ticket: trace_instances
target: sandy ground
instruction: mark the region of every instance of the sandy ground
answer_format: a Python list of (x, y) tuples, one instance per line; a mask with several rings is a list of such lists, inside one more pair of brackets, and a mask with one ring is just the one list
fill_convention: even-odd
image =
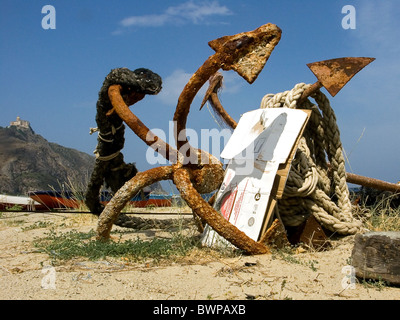
[[(136, 263), (119, 259), (94, 261), (79, 259), (64, 262), (49, 269), (51, 261), (47, 254), (39, 253), (32, 243), (33, 239), (44, 237), (50, 225), (63, 233), (71, 230), (88, 231), (96, 228), (96, 220), (79, 214), (55, 213), (7, 213), (0, 214), (0, 299), (46, 300), (97, 299), (122, 300), (242, 300), (246, 299), (269, 300), (291, 299), (295, 300), (314, 299), (330, 300), (343, 299), (359, 299), (364, 300), (377, 299), (400, 300), (400, 288), (366, 283), (358, 280), (354, 288), (343, 289), (342, 282), (346, 275), (341, 270), (348, 264), (355, 237), (346, 237), (333, 241), (333, 248), (324, 252), (306, 251), (287, 256), (278, 254), (255, 256), (237, 256), (230, 258), (207, 254), (202, 254), (203, 249), (199, 249), (184, 259), (153, 264), (149, 263)], [(144, 239), (163, 235), (164, 230), (131, 231), (122, 237), (140, 237)], [(52, 280), (46, 282), (51, 275)]]

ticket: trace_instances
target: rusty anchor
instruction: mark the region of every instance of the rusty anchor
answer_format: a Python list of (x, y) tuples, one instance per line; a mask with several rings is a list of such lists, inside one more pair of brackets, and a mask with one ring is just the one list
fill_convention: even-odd
[(299, 100), (299, 104), (308, 97), (313, 95), (316, 91), (323, 87), (334, 97), (354, 76), (366, 66), (376, 59), (375, 58), (359, 57), (343, 57), (345, 58), (340, 58), (321, 61), (307, 64), (307, 65), (314, 74), (318, 81), (305, 90)]
[[(177, 135), (176, 139), (178, 150), (189, 143), (185, 135), (179, 139), (180, 133), (184, 132), (188, 113), (192, 102), (199, 89), (203, 86), (206, 81), (221, 68), (224, 70), (234, 70), (246, 80), (250, 83), (253, 83), (264, 66), (274, 48), (279, 42), (281, 34), (281, 30), (276, 26), (272, 24), (267, 24), (253, 31), (231, 36), (226, 36), (209, 42), (209, 44), (216, 52), (213, 56), (209, 57), (206, 61), (193, 75), (179, 97), (178, 103), (174, 117)], [(210, 205), (202, 199), (199, 193), (193, 188), (187, 171), (180, 169), (175, 172), (173, 181), (180, 192), (183, 198), (196, 214), (212, 227), (215, 231), (234, 245), (250, 254), (257, 254), (269, 252), (268, 247), (262, 243), (253, 240), (225, 219)], [(197, 164), (196, 159), (192, 159), (191, 164)], [(188, 153), (183, 156), (189, 157)], [(191, 147), (185, 149), (190, 151)]]
[[(334, 97), (356, 74), (369, 64), (375, 60), (375, 58), (365, 57), (346, 57), (344, 58), (340, 58), (316, 62), (307, 64), (318, 80), (306, 90), (302, 94), (298, 101), (299, 106), (308, 97), (313, 95), (318, 90), (323, 87)], [(346, 173), (346, 182), (373, 188), (379, 190), (394, 192), (400, 192), (400, 185), (391, 183), (384, 181), (351, 173)]]
[[(194, 215), (201, 218), (223, 237), (239, 248), (250, 254), (260, 254), (269, 252), (269, 248), (263, 243), (254, 241), (226, 220), (201, 197), (200, 193), (209, 192), (217, 189), (223, 178), (222, 164), (211, 155), (202, 150), (191, 148), (185, 133), (186, 122), (192, 101), (199, 90), (207, 80), (221, 68), (225, 70), (234, 70), (250, 83), (253, 83), (264, 66), (274, 48), (280, 40), (281, 30), (273, 24), (266, 24), (253, 31), (242, 33), (232, 36), (226, 36), (209, 42), (209, 44), (216, 52), (213, 56), (209, 57), (191, 78), (180, 95), (174, 116), (177, 129), (176, 139), (178, 151), (171, 147), (154, 134), (129, 110), (122, 97), (118, 85), (110, 87), (108, 93), (114, 110), (143, 141), (157, 151), (161, 151), (166, 158), (176, 160), (173, 165), (155, 168), (139, 173), (125, 184), (114, 196), (104, 209), (99, 218), (97, 232), (97, 238), (103, 240), (108, 239), (113, 223), (130, 198), (142, 188), (157, 181), (172, 179), (180, 192), (182, 197), (192, 209)], [(195, 157), (188, 160), (187, 150)]]
[[(270, 24), (266, 24), (252, 31), (230, 36), (226, 36), (210, 41), (209, 46), (217, 52), (208, 58), (204, 63), (194, 74), (184, 88), (179, 98), (173, 120), (176, 121), (176, 131), (178, 135), (185, 130), (186, 121), (190, 108), (192, 102), (197, 93), (207, 80), (220, 69), (227, 71), (234, 70), (250, 84), (254, 82), (263, 68), (269, 58), (272, 51), (279, 42), (281, 37), (281, 31), (276, 25)], [(186, 136), (181, 139), (176, 138), (178, 150), (188, 142)]]
[[(375, 58), (359, 57), (347, 57), (322, 61), (306, 64), (319, 80), (305, 90), (298, 101), (299, 106), (307, 98), (324, 86), (333, 97), (360, 71), (369, 64), (375, 60)], [(218, 72), (209, 78), (209, 87), (202, 102), (200, 109), (209, 101), (214, 110), (224, 121), (230, 127), (235, 129), (237, 124), (223, 107), (219, 100), (217, 92), (221, 88), (223, 77)], [(346, 182), (373, 188), (378, 190), (394, 192), (400, 192), (400, 185), (373, 178), (363, 176), (352, 173), (346, 173)]]
[[(333, 97), (356, 75), (356, 74), (373, 61), (376, 59), (374, 58), (358, 57), (346, 57), (344, 58), (340, 58), (316, 62), (307, 64), (307, 65), (317, 78), (318, 81), (316, 82), (303, 92), (297, 103), (299, 105), (324, 86)], [(222, 85), (222, 75), (217, 73), (212, 75), (209, 80), (210, 84), (200, 107), (200, 111), (205, 103), (209, 101), (214, 110), (224, 121), (227, 125), (234, 129), (237, 124), (226, 111), (220, 103), (217, 93)]]

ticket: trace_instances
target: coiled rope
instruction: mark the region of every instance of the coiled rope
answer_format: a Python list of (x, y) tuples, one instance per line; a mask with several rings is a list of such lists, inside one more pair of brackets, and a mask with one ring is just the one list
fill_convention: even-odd
[[(287, 226), (299, 226), (312, 214), (326, 229), (344, 235), (354, 234), (362, 230), (362, 223), (352, 216), (352, 206), (349, 196), (349, 192), (346, 180), (345, 163), (339, 129), (336, 121), (336, 117), (328, 99), (319, 89), (312, 97), (317, 104), (312, 104), (308, 99), (302, 103), (301, 108), (312, 110), (311, 117), (302, 137), (288, 176), (282, 199), (278, 199), (278, 210), (283, 222)], [(261, 108), (276, 108), (283, 107), (297, 109), (297, 102), (304, 90), (308, 88), (309, 84), (299, 83), (291, 90), (276, 94), (267, 94), (261, 101)]]

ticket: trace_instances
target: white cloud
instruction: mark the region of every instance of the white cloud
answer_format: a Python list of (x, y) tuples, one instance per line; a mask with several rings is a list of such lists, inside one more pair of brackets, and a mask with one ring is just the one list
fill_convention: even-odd
[(169, 24), (176, 24), (181, 25), (190, 23), (194, 24), (207, 23), (207, 18), (211, 16), (224, 16), (232, 14), (231, 10), (225, 6), (221, 6), (217, 1), (205, 2), (197, 3), (191, 0), (176, 6), (170, 6), (163, 12), (164, 13), (138, 16), (131, 16), (123, 19), (120, 23), (123, 27), (128, 27), (132, 26), (141, 27), (160, 27)]
[(198, 23), (202, 21), (207, 17), (213, 15), (229, 15), (233, 13), (225, 6), (220, 6), (217, 1), (209, 2), (205, 2), (201, 4), (197, 4), (192, 1), (189, 1), (174, 7), (169, 7), (166, 11), (166, 15), (171, 17), (175, 17), (189, 20), (193, 23)]
[(152, 15), (136, 16), (132, 16), (124, 19), (119, 23), (124, 27), (135, 26), (146, 27), (150, 26), (153, 27), (157, 27), (162, 26), (171, 18), (167, 15), (163, 14), (159, 15)]
[(177, 69), (170, 75), (164, 78), (163, 79), (163, 89), (156, 97), (161, 100), (161, 102), (167, 105), (176, 105), (180, 94), (192, 75), (191, 73), (188, 73), (181, 69)]

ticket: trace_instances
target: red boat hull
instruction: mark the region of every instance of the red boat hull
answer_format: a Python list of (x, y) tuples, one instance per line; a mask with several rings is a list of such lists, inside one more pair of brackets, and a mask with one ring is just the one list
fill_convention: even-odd
[[(72, 209), (77, 209), (83, 205), (83, 200), (79, 200), (75, 199), (68, 194), (64, 194), (61, 192), (40, 191), (36, 192), (29, 192), (30, 198), (38, 202), (48, 209), (63, 209), (67, 208)], [(144, 197), (143, 201), (138, 195), (131, 200), (128, 205), (139, 208), (152, 207), (168, 207), (172, 206), (172, 202), (170, 197), (166, 196), (159, 196), (155, 198), (151, 196)], [(101, 201), (102, 204), (106, 205), (110, 201)]]

